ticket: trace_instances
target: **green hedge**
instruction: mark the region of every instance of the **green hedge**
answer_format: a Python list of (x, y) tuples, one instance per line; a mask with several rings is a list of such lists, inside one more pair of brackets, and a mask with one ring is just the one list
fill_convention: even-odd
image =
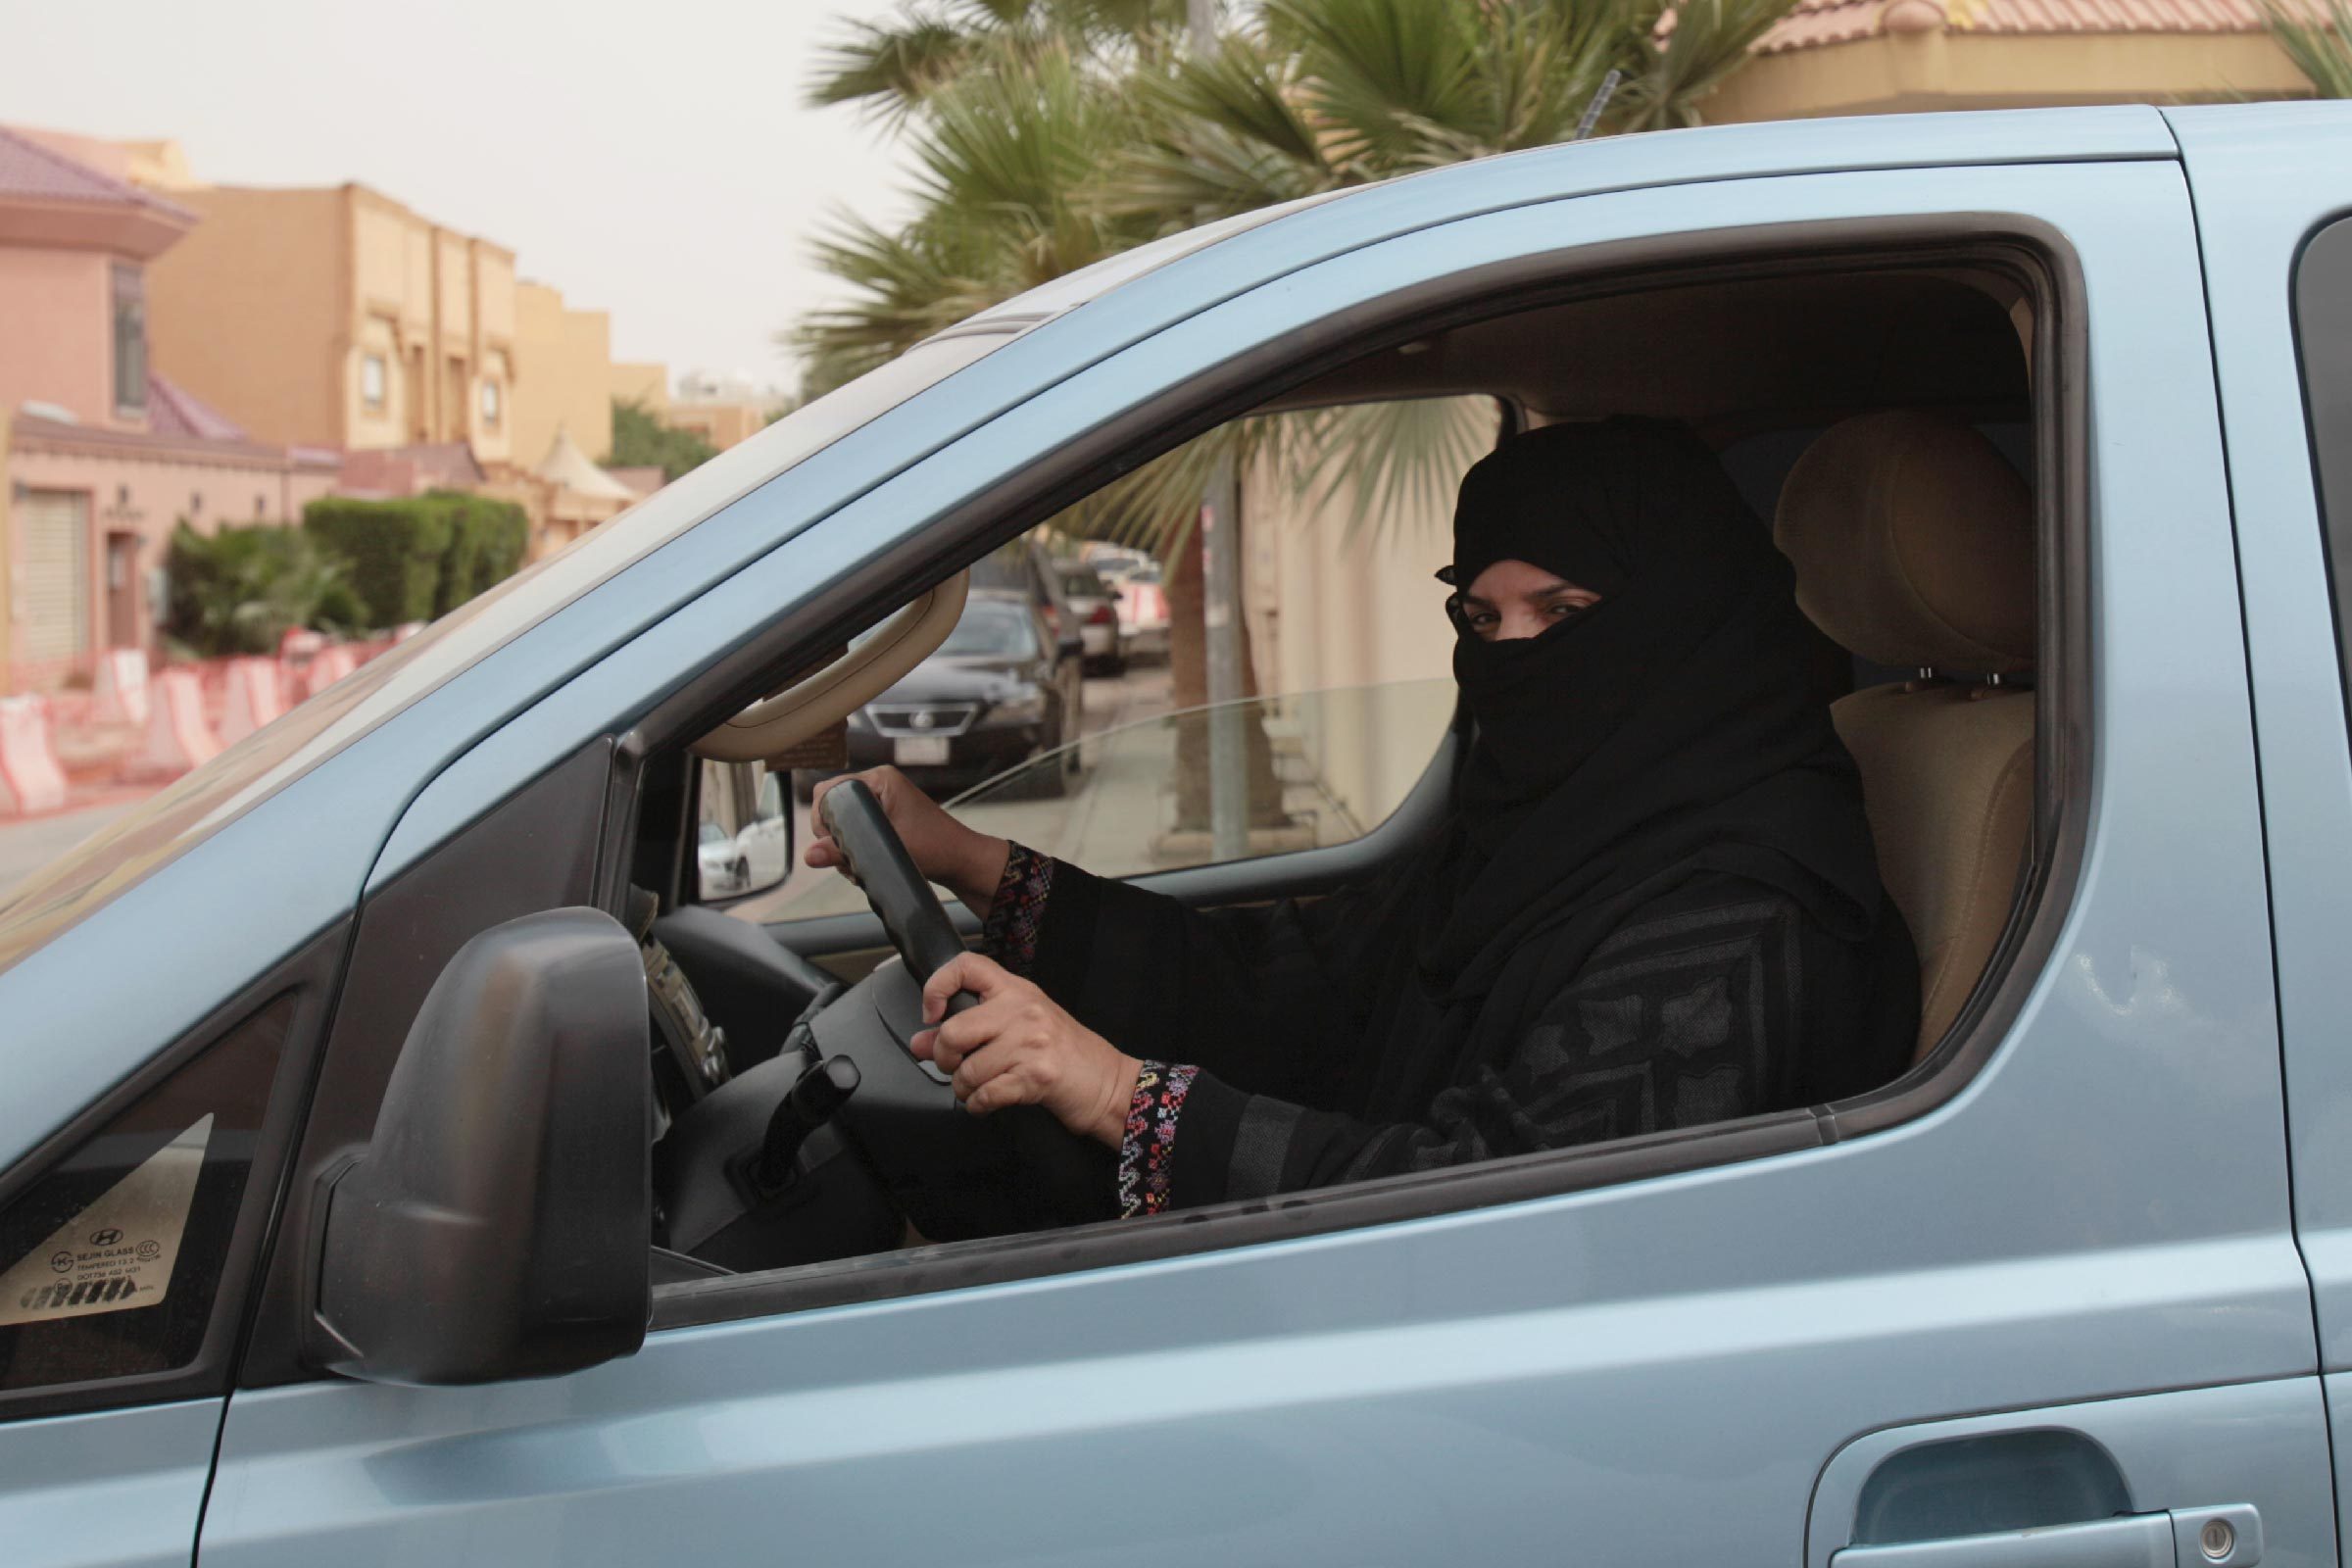
[(377, 501), (326, 497), (305, 507), (304, 529), (328, 556), (342, 563), (344, 576), (364, 607), (368, 627), (378, 629), (434, 618), (514, 572), (527, 547), (527, 519), (518, 505), (452, 492), (433, 492), (419, 497)]
[(451, 517), (452, 534), (436, 594), (435, 612), (444, 614), (514, 573), (521, 564), (528, 543), (528, 519), (516, 504), (452, 492), (433, 492), (423, 499), (440, 503)]

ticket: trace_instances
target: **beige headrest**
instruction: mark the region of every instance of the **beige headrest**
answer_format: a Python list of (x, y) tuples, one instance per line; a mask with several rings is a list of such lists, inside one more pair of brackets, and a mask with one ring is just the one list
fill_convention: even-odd
[(1984, 437), (1963, 424), (1920, 412), (1895, 411), (1854, 416), (1827, 430), (1803, 455), (1786, 480), (1775, 524), (1776, 542), (1795, 565), (1798, 603), (1817, 625), (1848, 650), (1878, 664), (1975, 673), (2014, 673), (2034, 666), (2035, 607), (2033, 505), (2029, 486)]

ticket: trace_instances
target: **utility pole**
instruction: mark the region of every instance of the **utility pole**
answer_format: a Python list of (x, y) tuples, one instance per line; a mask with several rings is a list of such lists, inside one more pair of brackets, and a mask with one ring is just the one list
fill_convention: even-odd
[[(1199, 519), (1202, 534), (1202, 596), (1206, 699), (1209, 706), (1209, 784), (1211, 840), (1215, 860), (1239, 860), (1248, 855), (1249, 807), (1246, 713), (1243, 709), (1242, 627), (1237, 476), (1229, 460), (1218, 463), (1206, 489)], [(1187, 0), (1188, 44), (1195, 57), (1207, 58), (1216, 48), (1216, 0)]]

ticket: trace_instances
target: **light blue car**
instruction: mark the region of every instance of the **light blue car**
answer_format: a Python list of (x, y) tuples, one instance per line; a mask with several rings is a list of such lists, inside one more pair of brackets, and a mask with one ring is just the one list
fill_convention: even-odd
[[(2310, 1565), (2339, 1562), (2352, 1471), (2352, 782), (2344, 659), (2352, 563), (2352, 111), (2291, 106), (1838, 120), (1607, 139), (1454, 168), (1177, 236), (994, 309), (769, 428), (233, 748), (0, 904), (0, 1564), (42, 1564), (1343, 1563)], [(1857, 1100), (1649, 1137), (1127, 1222), (1065, 1227), (1019, 1204), (1025, 1149), (957, 1113), (904, 1049), (909, 954), (941, 931), (921, 907), (760, 922), (696, 901), (705, 769), (808, 748), (946, 634), (970, 562), (1144, 458), (1248, 411), (1438, 395), (1494, 397), (1506, 423), (1633, 412), (1692, 420), (1766, 513), (1845, 508), (1851, 550), (1792, 553), (1815, 618), (1876, 655), (1837, 712), (1861, 764), (1887, 882), (1919, 939), (1927, 1015), (1915, 1068)], [(1146, 879), (1200, 906), (1327, 891), (1399, 856), (1445, 808), (1450, 751), (1432, 737), (1419, 783), (1362, 831)], [(2030, 478), (2031, 502), (2006, 510), (1885, 434), (1930, 427)], [(2032, 645), (2032, 678), (1986, 679), (1937, 651), (1985, 629)]]

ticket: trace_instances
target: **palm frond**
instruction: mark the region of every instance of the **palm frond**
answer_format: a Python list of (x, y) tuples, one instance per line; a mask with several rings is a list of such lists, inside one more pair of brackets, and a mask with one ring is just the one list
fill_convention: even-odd
[(1265, 0), (1264, 10), (1272, 30), (1298, 39), (1301, 90), (1308, 111), (1328, 128), (1328, 156), (1337, 165), (1358, 162), (1381, 169), (1399, 168), (1424, 140), (1414, 122), (1469, 130), (1476, 128), (1480, 99), (1474, 82), (1475, 12), (1457, 0)]
[(2256, 0), (2266, 23), (2287, 57), (2312, 82), (2318, 96), (2326, 98), (2352, 98), (2352, 5), (2345, 0), (2325, 0), (2324, 5), (2283, 0)]
[(1366, 403), (1276, 416), (1284, 427), (1275, 446), (1298, 501), (1310, 506), (1341, 498), (1348, 505), (1347, 531), (1376, 537), (1412, 519), (1446, 518), (1462, 473), (1494, 445), (1496, 428), (1495, 404), (1484, 397), (1447, 397)]
[(857, 103), (897, 122), (964, 73), (974, 54), (979, 36), (927, 15), (909, 11), (895, 25), (861, 22), (850, 23), (848, 34), (824, 50), (806, 89), (805, 102), (813, 107)]
[(1748, 59), (1756, 42), (1792, 9), (1793, 0), (1678, 0), (1671, 8), (1671, 19), (1656, 28), (1664, 34), (1649, 50), (1645, 68), (1631, 74), (1610, 122), (1618, 129), (1641, 130), (1698, 123), (1700, 101)]

